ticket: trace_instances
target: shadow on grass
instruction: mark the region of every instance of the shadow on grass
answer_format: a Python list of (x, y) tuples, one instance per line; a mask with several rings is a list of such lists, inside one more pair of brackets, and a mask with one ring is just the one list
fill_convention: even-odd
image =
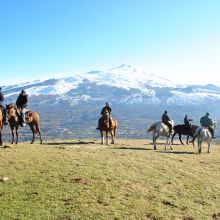
[(86, 141), (88, 142), (84, 141), (79, 141), (75, 142), (54, 142), (44, 143), (44, 145), (84, 145), (91, 144), (95, 144), (95, 142), (93, 141)]
[(116, 148), (112, 148), (110, 149), (123, 150), (154, 150), (152, 149), (144, 148), (140, 148), (136, 147), (138, 148), (126, 147), (118, 147)]
[(193, 152), (189, 152), (181, 151), (183, 152), (178, 152), (172, 151), (174, 152), (170, 151), (154, 151), (158, 153), (172, 154), (178, 154), (176, 155), (183, 154), (196, 154)]
[[(185, 144), (178, 143), (174, 143), (170, 145), (172, 146), (189, 146), (190, 144), (189, 145)], [(167, 144), (165, 143), (157, 143), (157, 145), (165, 145)], [(145, 143), (147, 144), (143, 144), (146, 145), (153, 145), (153, 143)], [(169, 146), (169, 144), (166, 145), (168, 146)]]

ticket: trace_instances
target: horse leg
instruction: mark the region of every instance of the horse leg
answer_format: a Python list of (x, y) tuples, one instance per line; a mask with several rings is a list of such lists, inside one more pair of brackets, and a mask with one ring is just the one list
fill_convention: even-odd
[(42, 141), (41, 131), (39, 130), (40, 142), (40, 144), (44, 143)]
[(35, 140), (35, 131), (34, 126), (31, 122), (29, 125), (29, 126), (31, 129), (33, 135), (32, 139), (31, 144), (33, 144)]
[(188, 146), (189, 142), (189, 135), (187, 135), (187, 139), (186, 143)]
[(168, 139), (170, 148), (172, 151), (173, 149), (171, 145), (171, 137), (169, 135)]
[(103, 131), (100, 131), (101, 135), (101, 144), (104, 145), (104, 136)]
[(117, 128), (115, 127), (113, 131), (114, 141), (114, 145), (115, 143), (115, 141), (117, 132)]
[(158, 137), (154, 132), (153, 138), (154, 150), (157, 150), (156, 144), (156, 140)]
[(170, 136), (168, 136), (167, 139), (165, 146), (165, 151), (166, 149), (167, 144), (168, 146), (168, 141), (169, 143), (170, 148), (172, 151), (171, 143), (172, 142), (168, 140), (170, 140)]
[(177, 134), (176, 130), (172, 136), (171, 142), (173, 145), (173, 140), (176, 134)]
[(202, 149), (201, 142), (203, 141), (199, 140), (199, 137), (198, 139), (198, 152), (200, 155), (201, 151), (201, 147)]
[(108, 132), (107, 130), (106, 133), (106, 145), (109, 145)]
[(110, 131), (112, 139), (111, 145), (112, 144), (114, 144), (115, 143), (114, 138), (114, 130), (112, 130)]
[(18, 126), (15, 127), (16, 139), (15, 144), (18, 144)]
[(208, 153), (210, 153), (211, 141), (209, 141), (208, 144)]
[(38, 123), (35, 123), (36, 133), (38, 133), (40, 137), (40, 144), (42, 144), (42, 142), (41, 131)]
[(11, 144), (14, 144), (14, 127), (11, 127), (11, 129), (12, 139)]
[(179, 139), (182, 145), (184, 145), (184, 144), (181, 139), (181, 133), (179, 133)]

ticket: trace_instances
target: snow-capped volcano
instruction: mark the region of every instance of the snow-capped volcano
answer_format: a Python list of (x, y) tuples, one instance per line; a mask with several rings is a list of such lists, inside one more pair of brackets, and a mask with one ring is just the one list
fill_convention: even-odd
[(122, 65), (113, 68), (105, 71), (93, 71), (82, 74), (77, 73), (70, 77), (58, 79), (51, 79), (43, 81), (38, 80), (33, 82), (25, 83), (19, 85), (7, 87), (3, 88), (7, 93), (12, 89), (17, 92), (16, 89), (25, 88), (29, 95), (38, 95), (42, 94), (53, 95), (59, 95), (64, 94), (71, 90), (76, 88), (85, 81), (89, 81), (98, 85), (105, 85), (112, 86), (128, 90), (133, 89), (138, 89), (144, 91), (148, 91), (146, 86), (159, 87), (177, 87), (174, 83), (155, 74), (149, 74), (142, 70), (133, 67), (129, 65), (122, 64)]
[[(198, 122), (199, 118), (208, 110), (211, 114), (213, 119), (217, 122), (220, 117), (220, 87), (213, 85), (179, 85), (169, 80), (154, 74), (151, 74), (137, 68), (125, 64), (103, 71), (91, 71), (83, 74), (79, 73), (74, 74), (69, 77), (35, 81), (11, 86), (6, 86), (2, 88), (4, 94), (6, 103), (15, 102), (18, 95), (22, 89), (25, 89), (30, 97), (30, 108), (39, 111), (43, 118), (45, 132), (49, 128), (55, 126), (58, 135), (63, 132), (77, 131), (81, 134), (82, 129), (90, 131), (96, 125), (100, 110), (107, 101), (111, 103), (114, 110), (114, 115), (120, 120), (120, 124), (124, 127), (123, 136), (130, 136), (130, 132), (134, 134), (134, 129), (146, 128), (146, 121), (151, 122), (159, 119), (162, 113), (165, 109), (169, 111), (171, 118), (178, 123), (182, 123), (184, 114), (188, 114), (196, 120), (193, 121)], [(147, 134), (143, 131), (139, 131), (140, 138)]]

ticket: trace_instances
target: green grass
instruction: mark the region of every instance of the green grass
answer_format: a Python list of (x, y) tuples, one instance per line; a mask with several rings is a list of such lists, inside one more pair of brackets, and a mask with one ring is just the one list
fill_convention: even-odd
[(0, 178), (8, 176), (9, 180), (0, 182), (0, 219), (54, 219), (59, 220), (82, 219), (186, 219), (220, 219), (220, 146), (216, 144), (212, 146), (211, 153), (207, 155), (207, 148), (204, 144), (202, 154), (198, 155), (192, 146), (173, 145), (174, 150), (164, 151), (164, 145), (160, 144), (155, 152), (147, 140), (119, 140), (118, 144), (109, 146), (101, 146), (98, 141), (93, 142), (88, 140), (82, 141), (68, 141), (51, 143), (42, 145), (37, 144), (31, 145), (27, 143), (19, 144), (10, 148), (0, 148)]

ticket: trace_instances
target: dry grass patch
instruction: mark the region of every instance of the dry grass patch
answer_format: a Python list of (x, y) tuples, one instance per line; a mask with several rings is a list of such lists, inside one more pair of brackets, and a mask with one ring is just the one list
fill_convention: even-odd
[(30, 145), (26, 143), (15, 146), (0, 149), (0, 178), (9, 178), (6, 182), (0, 180), (0, 198), (1, 202), (0, 211), (1, 219), (186, 219), (218, 219), (220, 211), (220, 147), (216, 143), (211, 149), (211, 153), (207, 155), (207, 147), (204, 148), (201, 156), (194, 152), (193, 146), (173, 145), (174, 150), (164, 151), (164, 145), (160, 144), (157, 151), (152, 150), (153, 148), (148, 140), (119, 140), (118, 144), (107, 147), (99, 145), (98, 141), (90, 140), (72, 140), (52, 143)]

